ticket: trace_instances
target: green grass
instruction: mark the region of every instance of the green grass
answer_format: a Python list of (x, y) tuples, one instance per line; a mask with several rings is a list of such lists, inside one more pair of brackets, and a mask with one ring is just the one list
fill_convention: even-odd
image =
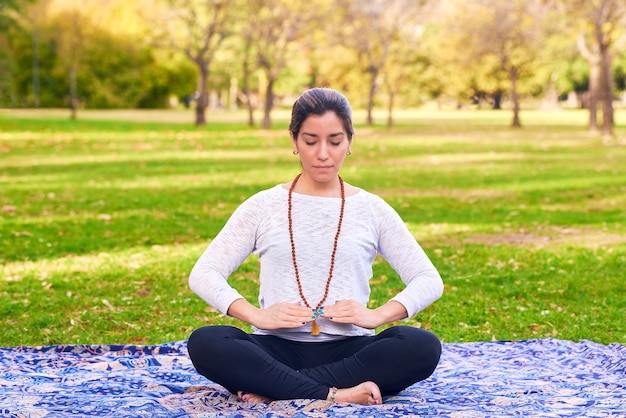
[[(209, 115), (209, 126), (197, 129), (189, 123), (190, 115), (182, 112), (82, 112), (78, 121), (67, 120), (65, 112), (1, 111), (0, 126), (0, 346), (81, 343), (131, 343), (148, 344), (185, 339), (194, 328), (207, 324), (242, 324), (216, 313), (188, 289), (187, 276), (195, 261), (238, 204), (253, 193), (291, 179), (299, 170), (286, 133), (288, 113), (279, 111), (273, 131), (247, 129), (243, 112)], [(447, 342), (465, 341), (548, 338), (626, 343), (624, 316), (626, 302), (626, 147), (610, 146), (585, 130), (586, 114), (580, 111), (545, 112), (523, 111), (521, 131), (508, 128), (510, 112), (421, 110), (398, 112), (396, 128), (357, 126), (352, 156), (347, 159), (342, 175), (350, 183), (379, 194), (397, 209), (442, 274), (446, 286), (443, 298), (406, 323), (430, 329)], [(374, 267), (372, 306), (383, 303), (403, 286), (394, 272), (381, 258)], [(256, 300), (258, 261), (252, 256), (232, 277), (232, 283), (252, 301)], [(621, 142), (626, 136), (626, 112), (618, 111), (616, 134)], [(357, 111), (356, 122), (364, 120), (363, 113)], [(383, 113), (375, 121), (384, 122)]]

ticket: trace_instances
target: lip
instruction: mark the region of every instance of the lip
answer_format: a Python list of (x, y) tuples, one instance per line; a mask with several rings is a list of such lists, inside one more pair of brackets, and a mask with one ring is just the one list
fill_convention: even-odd
[(332, 169), (333, 166), (314, 166), (314, 168), (319, 169)]

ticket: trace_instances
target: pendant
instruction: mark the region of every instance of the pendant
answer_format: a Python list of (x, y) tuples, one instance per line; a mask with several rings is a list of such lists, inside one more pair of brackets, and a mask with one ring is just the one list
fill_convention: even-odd
[(311, 331), (312, 335), (316, 336), (320, 334), (319, 326), (318, 325), (316, 319), (319, 315), (323, 314), (323, 308), (319, 308), (317, 309), (312, 309), (313, 313), (312, 317), (313, 319)]
[(315, 319), (312, 323), (311, 334), (314, 336), (316, 336), (320, 334), (319, 327), (316, 320)]

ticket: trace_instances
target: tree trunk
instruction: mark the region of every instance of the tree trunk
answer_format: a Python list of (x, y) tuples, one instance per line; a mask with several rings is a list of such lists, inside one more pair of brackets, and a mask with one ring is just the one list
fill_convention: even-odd
[(495, 110), (500, 110), (501, 108), (503, 92), (499, 90), (494, 93), (492, 97), (493, 99), (493, 104), (492, 109)]
[(32, 34), (32, 45), (33, 51), (32, 55), (33, 65), (33, 82), (34, 104), (36, 108), (40, 107), (40, 74), (39, 67), (40, 69), (39, 56), (39, 31), (36, 25)]
[(269, 74), (267, 83), (265, 96), (264, 117), (262, 127), (265, 129), (271, 129), (271, 111), (273, 107), (274, 98), (273, 87), (275, 80), (276, 79)]
[(254, 125), (254, 111), (249, 83), (249, 74), (246, 70), (244, 73), (244, 84), (243, 88), (246, 99), (246, 103), (248, 114), (248, 126), (253, 127)]
[(73, 63), (69, 68), (70, 88), (70, 95), (69, 99), (70, 111), (70, 119), (75, 120), (77, 117), (77, 111), (78, 105), (77, 90), (76, 67)]
[(517, 73), (514, 69), (510, 71), (511, 81), (511, 98), (513, 102), (513, 116), (512, 127), (517, 128), (521, 127), (520, 119), (519, 115), (520, 111), (519, 96), (517, 90), (517, 84), (518, 78)]
[[(599, 54), (590, 50), (585, 40), (584, 32), (580, 32), (577, 41), (578, 50), (587, 61), (590, 67), (589, 82), (587, 102), (587, 106), (589, 110), (589, 131), (597, 131), (598, 127), (597, 118), (597, 110), (598, 92), (600, 81), (600, 69), (601, 63)], [(596, 21), (595, 23), (595, 32), (596, 40), (599, 33), (600, 27)]]
[(611, 57), (607, 46), (603, 45), (601, 52), (601, 68), (600, 72), (601, 78), (600, 98), (602, 107), (602, 113), (603, 119), (601, 127), (602, 136), (613, 136), (614, 120), (613, 97), (613, 81), (611, 67)]
[(246, 104), (248, 112), (248, 126), (253, 127), (254, 125), (254, 108), (253, 106), (250, 88), (250, 66), (249, 62), (250, 48), (250, 44), (251, 40), (247, 39), (243, 63), (243, 91), (246, 98)]
[(254, 110), (249, 91), (247, 95), (248, 99), (247, 105), (248, 113), (248, 126), (253, 127), (254, 127), (255, 123), (254, 118)]
[(238, 95), (239, 91), (238, 85), (238, 81), (236, 77), (231, 77), (231, 80), (229, 94), (229, 102), (228, 106), (231, 111), (235, 111), (238, 109), (237, 100)]
[(597, 110), (597, 105), (599, 92), (600, 70), (599, 65), (595, 62), (590, 62), (589, 89), (588, 101), (589, 115), (589, 131), (598, 131)]
[(378, 68), (372, 67), (370, 70), (371, 77), (367, 108), (367, 119), (366, 124), (369, 126), (373, 125), (373, 114), (372, 116), (373, 109), (373, 105), (376, 89), (376, 84), (378, 72)]
[(388, 97), (388, 110), (387, 127), (392, 129), (393, 125), (393, 114), (392, 114), (395, 97), (395, 93), (392, 91), (390, 91)]
[(545, 95), (541, 105), (541, 109), (555, 110), (559, 108), (558, 97), (558, 92), (556, 87), (556, 83), (558, 76), (556, 73), (553, 73), (550, 78), (545, 90)]
[(208, 64), (201, 62), (197, 62), (199, 69), (196, 96), (197, 94), (196, 107), (196, 117), (195, 126), (202, 126), (206, 125), (206, 109), (208, 105), (208, 94), (207, 90), (208, 70)]

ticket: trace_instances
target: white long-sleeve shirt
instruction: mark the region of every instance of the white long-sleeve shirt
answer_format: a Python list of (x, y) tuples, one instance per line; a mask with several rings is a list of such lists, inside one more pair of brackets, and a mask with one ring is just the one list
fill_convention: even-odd
[[(258, 254), (260, 265), (259, 307), (266, 308), (280, 302), (302, 303), (299, 293), (294, 271), (288, 225), (288, 191), (281, 184), (254, 195), (241, 204), (198, 260), (189, 277), (190, 288), (215, 309), (225, 314), (232, 303), (243, 296), (228, 284), (228, 278), (250, 254)], [(380, 197), (360, 189), (356, 194), (346, 197), (345, 211), (335, 259), (333, 275), (325, 305), (344, 299), (352, 299), (366, 305), (370, 295), (369, 281), (372, 277), (372, 263), (379, 252), (399, 275), (406, 287), (391, 299), (403, 304), (410, 318), (442, 296), (443, 285), (440, 275), (395, 210)], [(299, 273), (304, 295), (314, 308), (323, 296), (330, 266), (330, 260), (340, 212), (341, 199), (300, 194), (294, 192), (292, 196), (293, 232)], [(317, 340), (347, 336), (370, 335), (375, 331), (348, 324), (338, 324), (321, 317), (317, 319), (322, 335)], [(288, 339), (310, 341), (310, 323), (299, 328), (268, 331), (255, 329), (255, 333), (278, 335)]]

